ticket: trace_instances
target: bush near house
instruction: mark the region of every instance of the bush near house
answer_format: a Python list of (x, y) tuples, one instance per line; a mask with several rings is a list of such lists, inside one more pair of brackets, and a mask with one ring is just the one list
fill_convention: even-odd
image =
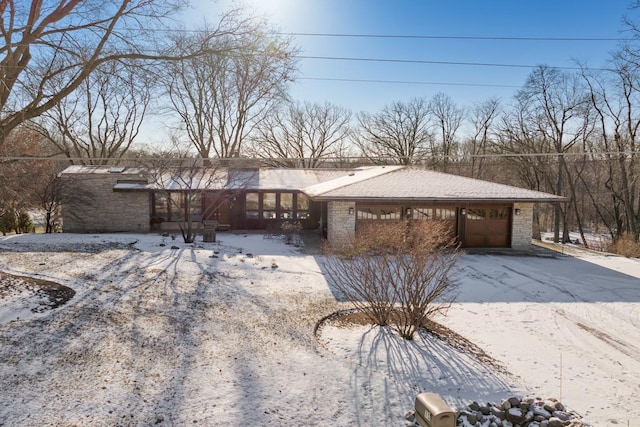
[(372, 323), (382, 326), (391, 325), (403, 338), (412, 339), (416, 331), (427, 324), (436, 314), (444, 314), (454, 300), (455, 282), (452, 277), (453, 270), (459, 255), (458, 249), (450, 235), (447, 224), (435, 221), (406, 221), (374, 224), (359, 230), (351, 241), (337, 248), (330, 248), (325, 266), (331, 282), (356, 308), (366, 314)]

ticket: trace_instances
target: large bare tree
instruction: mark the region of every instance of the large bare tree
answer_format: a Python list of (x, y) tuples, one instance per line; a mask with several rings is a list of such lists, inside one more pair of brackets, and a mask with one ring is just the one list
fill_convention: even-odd
[(616, 56), (612, 64), (616, 73), (601, 75), (584, 72), (583, 75), (589, 87), (590, 97), (598, 125), (598, 138), (591, 146), (593, 155), (599, 164), (604, 164), (604, 179), (602, 192), (609, 196), (605, 198), (595, 196), (597, 189), (585, 184), (585, 191), (589, 194), (600, 217), (615, 240), (627, 236), (637, 242), (640, 235), (640, 155), (638, 155), (640, 122), (640, 66), (628, 51), (622, 50)]
[[(564, 72), (557, 69), (544, 66), (539, 66), (531, 72), (524, 86), (519, 95), (527, 99), (533, 111), (532, 116), (544, 144), (548, 144), (552, 152), (556, 154), (556, 162), (557, 172), (554, 193), (558, 195), (569, 195), (581, 234), (583, 234), (580, 213), (575, 204), (576, 199), (575, 188), (576, 177), (571, 174), (567, 164), (566, 155), (578, 144), (584, 141), (592, 129), (589, 98), (584, 83), (578, 75)], [(554, 222), (554, 241), (560, 241), (560, 228), (563, 224), (562, 241), (569, 241), (567, 212), (558, 202), (555, 207)]]
[[(188, 50), (178, 51), (171, 49), (154, 30), (166, 28), (172, 16), (184, 2), (180, 0), (54, 0), (45, 2), (41, 0), (0, 0), (0, 145), (10, 132), (24, 122), (39, 116), (52, 108), (79, 87), (86, 78), (103, 64), (111, 62), (125, 62), (131, 60), (172, 60), (199, 55), (211, 48), (211, 44), (190, 45)], [(209, 39), (240, 31), (241, 24), (228, 15), (221, 18), (219, 27), (209, 33)]]
[(349, 110), (328, 103), (320, 104), (307, 102), (302, 104), (298, 103), (287, 104), (285, 108), (276, 111), (267, 117), (259, 124), (253, 143), (252, 152), (257, 157), (263, 158), (271, 166), (315, 168), (326, 164), (327, 160), (343, 158), (347, 156), (351, 114)]
[(429, 129), (430, 111), (428, 102), (423, 98), (415, 98), (407, 102), (395, 102), (384, 107), (380, 113), (362, 113), (358, 115), (359, 131), (356, 137), (356, 142), (364, 157), (368, 158), (377, 163), (386, 162), (408, 165), (424, 160), (431, 152), (431, 144), (434, 138)]
[[(553, 166), (549, 157), (550, 147), (537, 126), (536, 111), (532, 106), (532, 99), (519, 92), (514, 98), (514, 103), (501, 117), (498, 126), (496, 138), (490, 146), (490, 151), (494, 154), (505, 157), (497, 157), (496, 166), (500, 166), (499, 180), (509, 184), (521, 185), (537, 191), (552, 191), (556, 170)], [(534, 211), (533, 237), (539, 239), (541, 224), (540, 206), (536, 205)]]
[(295, 77), (297, 62), (291, 41), (275, 34), (263, 20), (246, 21), (246, 32), (237, 36), (212, 40), (207, 29), (192, 35), (181, 35), (174, 41), (178, 48), (193, 49), (193, 46), (206, 46), (212, 51), (225, 51), (230, 46), (242, 46), (231, 55), (213, 53), (174, 63), (168, 69), (166, 87), (171, 102), (169, 110), (180, 117), (180, 125), (201, 158), (215, 157), (220, 158), (240, 157), (246, 137), (272, 107), (285, 97), (288, 83)]
[(145, 75), (146, 70), (134, 63), (132, 67), (118, 63), (106, 63), (94, 72), (73, 92), (50, 110), (31, 122), (31, 126), (44, 136), (55, 149), (57, 154), (67, 157), (72, 163), (96, 165), (115, 164), (128, 152), (138, 134), (151, 99), (152, 87), (152, 79)]

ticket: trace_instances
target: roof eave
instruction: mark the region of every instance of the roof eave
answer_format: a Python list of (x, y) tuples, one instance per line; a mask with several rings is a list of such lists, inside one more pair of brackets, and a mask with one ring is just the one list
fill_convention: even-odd
[(480, 198), (450, 197), (406, 198), (382, 197), (366, 197), (350, 196), (346, 197), (330, 196), (309, 196), (312, 201), (340, 201), (344, 200), (353, 201), (391, 202), (389, 201), (406, 202), (466, 202), (476, 202), (488, 203), (492, 202), (499, 203), (527, 203), (550, 202), (560, 202), (565, 203), (570, 200), (564, 197), (550, 198)]

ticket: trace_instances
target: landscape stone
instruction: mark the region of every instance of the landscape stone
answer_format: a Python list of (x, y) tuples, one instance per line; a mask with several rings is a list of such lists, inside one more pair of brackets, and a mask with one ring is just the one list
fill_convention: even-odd
[(568, 411), (564, 405), (556, 399), (544, 399), (527, 397), (522, 399), (512, 396), (499, 403), (489, 403), (485, 406), (480, 404), (476, 401), (470, 403), (468, 407), (458, 412), (458, 425), (480, 427), (590, 427), (579, 414), (572, 411)]

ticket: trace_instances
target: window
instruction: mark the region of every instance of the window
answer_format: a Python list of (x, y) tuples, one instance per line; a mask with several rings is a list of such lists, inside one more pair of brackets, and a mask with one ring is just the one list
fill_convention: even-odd
[(454, 208), (436, 208), (435, 211), (435, 217), (433, 218), (440, 220), (455, 220), (456, 218), (456, 209)]
[(455, 221), (457, 212), (456, 208), (450, 207), (417, 207), (412, 209), (412, 219), (417, 220), (436, 220), (451, 221)]
[(486, 212), (485, 209), (467, 209), (467, 213), (466, 215), (468, 220), (484, 220), (486, 216)]
[(293, 193), (280, 193), (280, 197), (279, 216), (280, 219), (289, 219), (293, 218)]
[(169, 217), (169, 211), (166, 194), (162, 193), (154, 193), (154, 202), (153, 211), (154, 209), (153, 217), (158, 221), (168, 221)]
[(309, 218), (309, 200), (307, 196), (301, 193), (296, 193), (296, 219), (303, 220)]
[(400, 220), (402, 216), (402, 207), (398, 206), (357, 206), (357, 219), (362, 220)]
[(372, 208), (366, 207), (357, 207), (357, 219), (360, 220), (366, 220), (377, 219), (377, 214), (373, 212)]
[(397, 220), (401, 219), (401, 215), (402, 211), (401, 207), (385, 207), (379, 209), (379, 219), (384, 220)]
[(426, 220), (433, 219), (433, 209), (431, 208), (417, 207), (419, 208), (413, 208), (413, 213), (412, 218), (415, 220)]
[(189, 207), (190, 213), (190, 217), (192, 221), (200, 221), (202, 212), (202, 193), (191, 194), (185, 195), (185, 204), (188, 198)]
[(276, 193), (262, 193), (263, 201), (263, 219), (276, 219), (276, 212), (277, 206)]
[(200, 218), (202, 211), (202, 197), (201, 193), (191, 194), (180, 192), (157, 192), (153, 194), (153, 216), (156, 220), (167, 221), (183, 221), (187, 216), (187, 201), (189, 204), (189, 213), (191, 218)]
[(259, 219), (259, 193), (255, 192), (250, 192), (246, 194), (246, 218), (251, 219)]
[(285, 220), (297, 219), (302, 220), (310, 218), (310, 201), (304, 194), (291, 192), (247, 192), (245, 200), (246, 219), (257, 219), (274, 220), (278, 219)]
[(506, 208), (491, 208), (493, 209), (489, 209), (489, 219), (494, 220), (508, 220), (509, 216), (509, 210)]

